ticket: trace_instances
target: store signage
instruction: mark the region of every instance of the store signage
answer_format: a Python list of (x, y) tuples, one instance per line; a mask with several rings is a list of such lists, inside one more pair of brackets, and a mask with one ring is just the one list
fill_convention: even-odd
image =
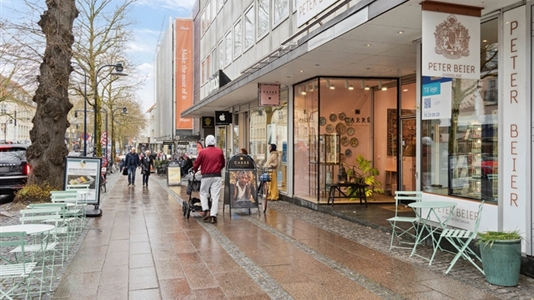
[(208, 79), (206, 84), (202, 86), (201, 91), (201, 99), (212, 94), (231, 81), (229, 77), (221, 70), (219, 70), (215, 73)]
[(214, 128), (215, 121), (213, 116), (205, 116), (201, 118), (202, 125), (201, 123), (202, 128), (206, 129), (207, 128)]
[(525, 18), (525, 5), (504, 13), (503, 22), (504, 26), (503, 35), (503, 98), (502, 105), (498, 106), (503, 119), (503, 147), (501, 177), (504, 181), (500, 186), (503, 190), (503, 230), (519, 230), (524, 238), (527, 227), (526, 210), (530, 201), (527, 191), (531, 186), (527, 182), (531, 181), (528, 168), (524, 168), (528, 162), (527, 150), (529, 151), (530, 130), (528, 119), (530, 115), (526, 82), (528, 75), (525, 62), (528, 58), (526, 50), (527, 46), (526, 32), (528, 24)]
[(452, 79), (448, 78), (436, 78), (425, 76), (422, 77), (422, 120), (439, 119), (450, 119), (452, 110)]
[(429, 5), (422, 4), (422, 76), (428, 76), (470, 79), (480, 79), (480, 18), (481, 8), (467, 6), (463, 6), (469, 15), (462, 15), (454, 13), (458, 11), (457, 5), (451, 7), (451, 4), (436, 2), (432, 1)]
[(232, 114), (228, 111), (215, 111), (215, 124), (216, 126), (223, 125), (228, 125), (232, 124)]
[(299, 27), (303, 25), (311, 19), (315, 17), (319, 14), (325, 10), (330, 6), (339, 0), (297, 0), (296, 5), (297, 3), (297, 26)]
[(280, 104), (280, 84), (265, 84), (259, 83), (258, 86), (258, 90), (259, 106), (279, 106)]

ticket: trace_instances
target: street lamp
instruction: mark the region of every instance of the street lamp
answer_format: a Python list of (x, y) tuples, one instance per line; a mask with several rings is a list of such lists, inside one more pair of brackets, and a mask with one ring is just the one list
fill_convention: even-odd
[[(104, 68), (109, 67), (113, 67), (114, 69), (115, 70), (110, 73), (110, 75), (121, 76), (128, 76), (128, 74), (123, 72), (124, 68), (122, 62), (119, 62), (115, 64), (108, 64), (100, 67), (97, 71), (95, 75), (94, 99), (94, 122), (95, 126), (94, 131), (94, 137), (96, 140), (97, 136), (97, 112), (100, 111), (98, 104), (98, 73)], [(97, 152), (95, 148), (94, 155), (92, 156), (96, 156)], [(101, 150), (96, 147), (97, 144), (95, 142), (95, 147), (99, 150)]]

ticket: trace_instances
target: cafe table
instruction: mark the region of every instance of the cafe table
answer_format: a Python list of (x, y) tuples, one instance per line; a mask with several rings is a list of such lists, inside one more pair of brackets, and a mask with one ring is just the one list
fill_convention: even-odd
[[(433, 235), (439, 230), (445, 229), (453, 213), (456, 203), (451, 201), (419, 201), (408, 204), (415, 212), (417, 216), (420, 220), (420, 224), (414, 245), (410, 257), (417, 255), (419, 257), (429, 260), (431, 264), (430, 259), (417, 254), (416, 254), (417, 246), (422, 243), (428, 238), (432, 239), (433, 250), (441, 246), (437, 245), (438, 239)], [(443, 209), (448, 213), (438, 213), (438, 210), (442, 210)], [(431, 220), (432, 225), (428, 224)], [(425, 211), (427, 215), (424, 215)]]
[(44, 224), (20, 224), (16, 225), (0, 226), (0, 232), (4, 233), (5, 232), (26, 232), (27, 235), (31, 235), (41, 233), (48, 232), (54, 229), (55, 227), (54, 225)]

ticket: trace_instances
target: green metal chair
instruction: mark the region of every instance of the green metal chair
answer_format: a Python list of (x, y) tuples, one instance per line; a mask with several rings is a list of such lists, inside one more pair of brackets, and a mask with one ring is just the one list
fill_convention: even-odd
[[(475, 223), (473, 230), (469, 230), (448, 228), (443, 230), (438, 241), (438, 245), (440, 245), (442, 239), (444, 238), (458, 251), (452, 261), (449, 267), (444, 274), (448, 274), (460, 257), (462, 257), (468, 261), (472, 264), (484, 275), (483, 269), (473, 260), (473, 258), (481, 262), (481, 259), (469, 246), (472, 240), (476, 238), (481, 219), (484, 202), (483, 200), (479, 205)], [(430, 265), (434, 257), (439, 247), (436, 247), (430, 261)]]
[[(412, 249), (412, 247), (399, 246), (403, 244), (412, 245), (415, 243), (407, 240), (403, 240), (403, 237), (409, 237), (414, 240), (416, 236), (416, 224), (419, 220), (419, 218), (415, 216), (403, 216), (399, 215), (399, 207), (406, 207), (406, 205), (401, 202), (408, 202), (422, 201), (422, 192), (418, 191), (395, 191), (395, 216), (386, 220), (392, 225), (392, 230), (390, 246), (390, 250), (393, 248)], [(400, 225), (409, 226), (409, 228), (404, 228)], [(398, 246), (393, 244), (396, 240)]]
[[(30, 282), (32, 278), (36, 273), (37, 262), (33, 262), (25, 260), (26, 232), (0, 232), (0, 258), (1, 262), (0, 267), (0, 299), (6, 298), (9, 299), (17, 299), (21, 296), (27, 298), (30, 294)], [(17, 260), (6, 255), (12, 248), (16, 248), (20, 247), (23, 259)]]

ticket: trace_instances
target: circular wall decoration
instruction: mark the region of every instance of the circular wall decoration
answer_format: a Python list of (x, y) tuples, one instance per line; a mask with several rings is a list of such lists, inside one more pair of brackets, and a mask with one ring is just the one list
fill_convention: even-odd
[(345, 136), (341, 137), (341, 138), (340, 142), (342, 146), (347, 146), (349, 144), (349, 140), (348, 137)]
[(338, 123), (336, 126), (336, 132), (341, 135), (345, 133), (346, 129), (346, 126), (342, 123)]
[(351, 157), (352, 153), (353, 152), (349, 149), (346, 149), (345, 152), (345, 156), (347, 157)]
[(350, 139), (350, 144), (352, 147), (356, 147), (358, 144), (359, 143), (357, 138), (354, 137)]
[(334, 128), (332, 124), (328, 124), (326, 127), (326, 132), (328, 133), (332, 133), (334, 130)]
[(347, 134), (350, 136), (352, 136), (355, 132), (354, 128), (350, 127), (347, 129)]
[(337, 117), (336, 114), (332, 113), (331, 115), (330, 113), (329, 119), (332, 123), (333, 122), (337, 121)]
[(349, 126), (351, 126), (354, 122), (354, 118), (347, 118), (347, 116), (344, 120), (346, 125)]
[(326, 124), (327, 121), (325, 117), (320, 117), (320, 125), (322, 126), (326, 125)]
[(338, 114), (338, 118), (340, 121), (344, 121), (345, 120), (346, 114), (343, 112), (342, 112)]

